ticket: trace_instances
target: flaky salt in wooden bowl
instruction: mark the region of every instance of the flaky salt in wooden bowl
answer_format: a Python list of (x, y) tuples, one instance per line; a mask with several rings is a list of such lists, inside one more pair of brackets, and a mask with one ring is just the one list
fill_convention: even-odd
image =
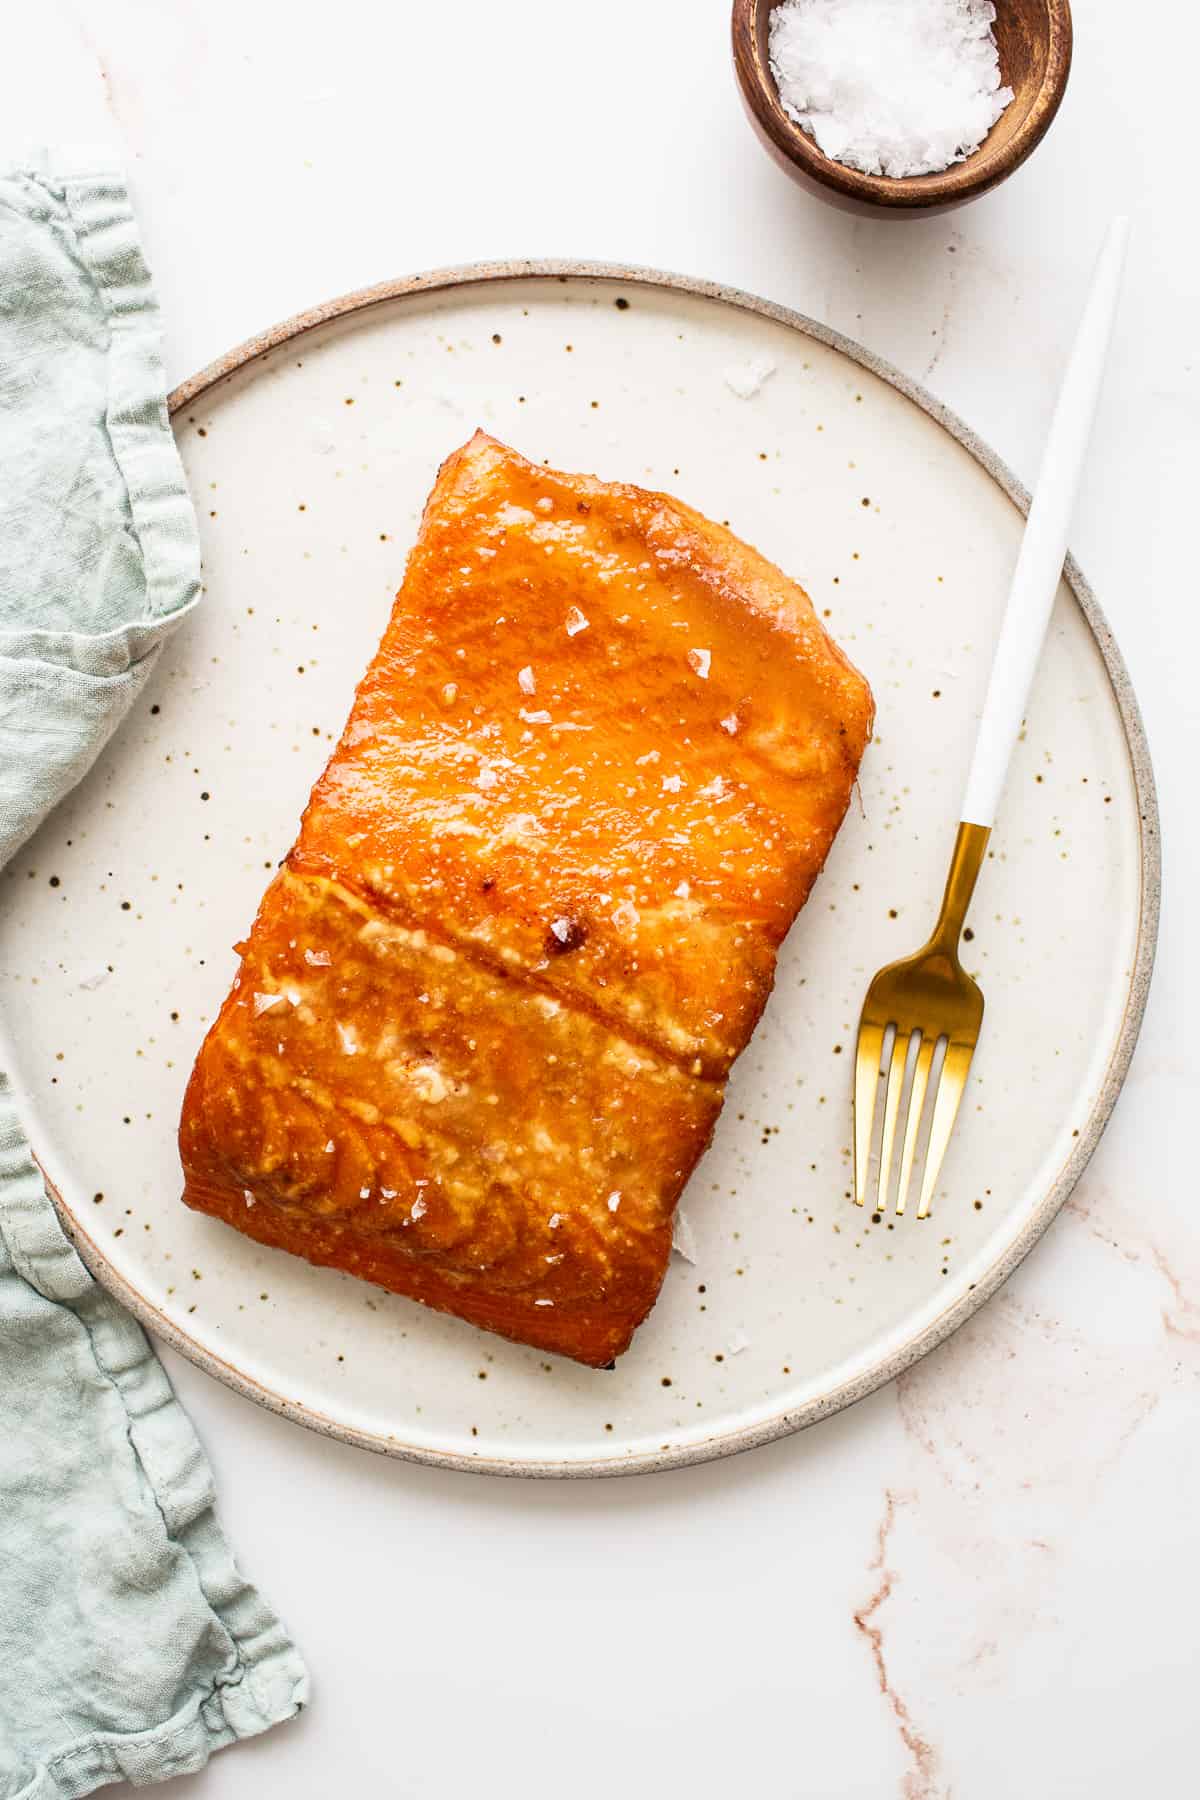
[(1061, 103), (1071, 65), (1072, 25), (1069, 0), (996, 0), (995, 34), (1002, 83), (1013, 89), (1014, 98), (975, 151), (939, 173), (896, 178), (864, 173), (829, 158), (783, 108), (769, 64), (768, 39), (771, 13), (782, 0), (733, 0), (732, 45), (737, 80), (752, 124), (769, 152), (796, 181), (830, 203), (855, 212), (900, 218), (949, 210), (993, 189), (1025, 161), (1046, 133)]

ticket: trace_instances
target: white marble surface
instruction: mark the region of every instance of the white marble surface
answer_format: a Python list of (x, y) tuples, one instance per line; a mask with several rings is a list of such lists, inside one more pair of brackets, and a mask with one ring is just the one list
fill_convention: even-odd
[(311, 13), (281, 3), (44, 2), (7, 20), (0, 117), (16, 140), (114, 136), (124, 148), (167, 315), (169, 373), (176, 380), (252, 331), (317, 299), (390, 274), (494, 255), (565, 254), (650, 263), (735, 282), (819, 316), (921, 377), (1029, 476), (1087, 270), (1110, 210), (1134, 213), (1133, 263), (1074, 542), (1123, 643), (1148, 720), (1161, 785), (1167, 877), (1158, 977), (1127, 1093), (1088, 1176), (1038, 1252), (968, 1329), (895, 1386), (810, 1433), (722, 1465), (628, 1482), (544, 1485), (480, 1481), (380, 1462), (278, 1423), (172, 1357), (169, 1366), (218, 1467), (225, 1519), (248, 1569), (284, 1610), (312, 1662), (314, 1703), (300, 1721), (220, 1757), (174, 1792), (204, 1800), (360, 1793), (541, 1799), (660, 1791), (997, 1800), (1187, 1792), (1191, 1786), (1200, 1475), (1200, 1269), (1190, 1145), (1200, 1093), (1184, 1022), (1198, 989), (1189, 905), (1200, 881), (1191, 772), (1197, 749), (1195, 565), (1198, 286), (1189, 114), (1200, 29), (1187, 8), (1152, 0), (1130, 20), (1123, 0), (1078, 0), (1076, 67), (1060, 119), (1033, 161), (998, 193), (947, 219), (894, 225), (847, 220), (796, 192), (763, 156), (742, 119), (727, 60), (727, 0), (608, 0), (604, 6), (462, 0), (443, 8), (349, 0)]

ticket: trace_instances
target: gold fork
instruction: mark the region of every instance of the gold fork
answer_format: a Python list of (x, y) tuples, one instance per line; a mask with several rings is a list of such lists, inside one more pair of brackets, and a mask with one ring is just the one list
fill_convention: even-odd
[(923, 1138), (924, 1158), (917, 1217), (927, 1217), (965, 1088), (984, 1013), (983, 992), (961, 966), (958, 946), (989, 839), (1013, 745), (1017, 739), (1065, 557), (1068, 530), (1102, 376), (1120, 284), (1129, 226), (1121, 217), (1112, 222), (1099, 259), (1053, 417), (1001, 627), (940, 914), (929, 942), (916, 954), (879, 970), (869, 987), (860, 1018), (854, 1081), (855, 1204), (865, 1207), (871, 1187), (871, 1157), (879, 1085), (885, 1087), (875, 1211), (887, 1211), (897, 1136), (902, 1137), (894, 1211), (903, 1214)]

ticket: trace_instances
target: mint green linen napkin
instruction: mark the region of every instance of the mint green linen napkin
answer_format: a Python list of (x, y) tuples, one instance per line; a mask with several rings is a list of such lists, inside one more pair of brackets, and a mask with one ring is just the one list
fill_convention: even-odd
[[(214, 1515), (213, 1479), (197, 1437), (142, 1329), (92, 1278), (65, 1237), (27, 1147), (8, 1082), (0, 1071), (0, 1800), (69, 1800), (124, 1777), (141, 1784), (200, 1767), (213, 1750), (293, 1715), (307, 1700), (307, 1672), (285, 1629), (261, 1596), (240, 1576)], [(196, 603), (200, 590), (196, 525), (166, 413), (155, 300), (123, 178), (95, 167), (74, 175), (35, 160), (0, 174), (0, 865), (88, 769), (145, 684), (164, 640)]]

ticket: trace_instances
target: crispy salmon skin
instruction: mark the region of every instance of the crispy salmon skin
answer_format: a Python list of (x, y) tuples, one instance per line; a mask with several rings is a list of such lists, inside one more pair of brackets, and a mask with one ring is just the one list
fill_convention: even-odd
[(260, 1241), (339, 1268), (526, 1344), (601, 1366), (623, 1351), (657, 1297), (669, 1256), (674, 1206), (716, 1123), (728, 1069), (749, 1038), (772, 985), (777, 950), (822, 866), (845, 813), (874, 716), (868, 685), (831, 641), (802, 589), (728, 531), (666, 495), (546, 469), (479, 432), (441, 467), (390, 620), (333, 757), (313, 790), (296, 843), (264, 897), (231, 990), (200, 1051), (185, 1097), (180, 1135), (186, 1202)]

